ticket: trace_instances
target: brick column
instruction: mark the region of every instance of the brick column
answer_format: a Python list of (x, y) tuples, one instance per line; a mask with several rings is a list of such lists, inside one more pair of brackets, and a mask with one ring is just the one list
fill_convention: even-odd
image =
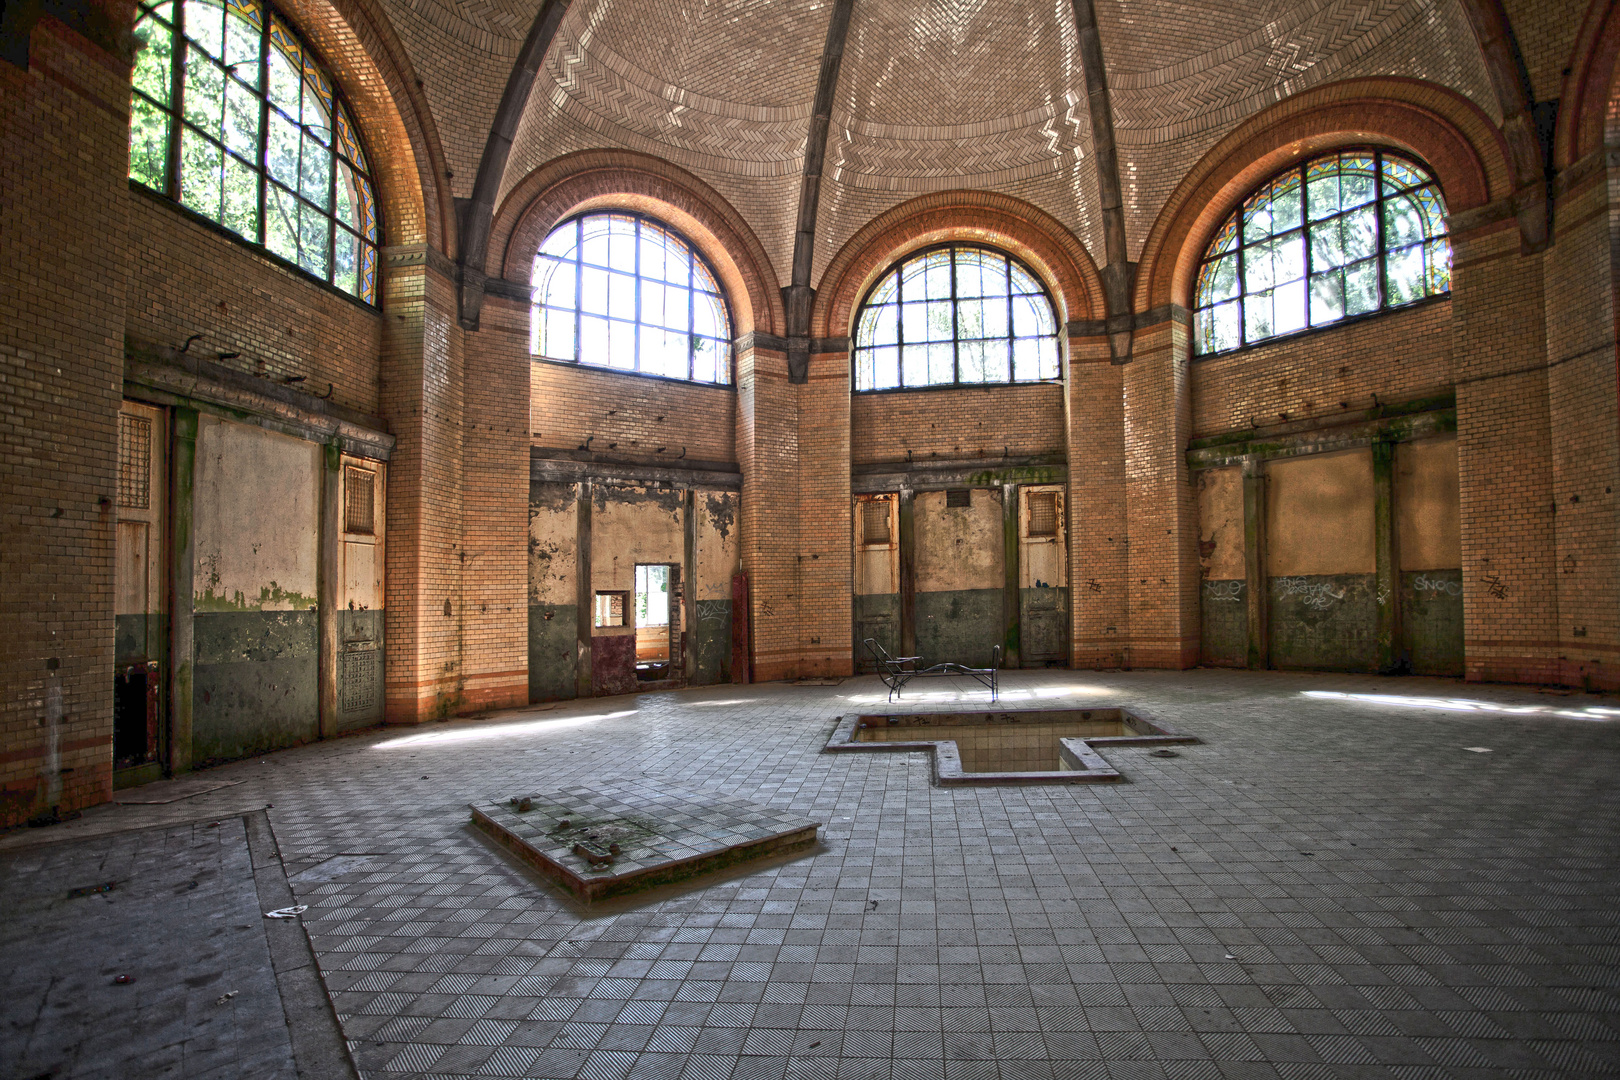
[(1125, 510), (1125, 467), (1123, 437), (1123, 367), (1112, 364), (1105, 336), (1071, 339), (1066, 406), (1068, 470), (1067, 498), (1071, 619), (1071, 666), (1084, 669), (1123, 667), (1126, 663), (1125, 646), (1130, 627), (1127, 609), (1127, 558), (1129, 530)]
[(1567, 171), (1569, 187), (1556, 201), (1556, 241), (1544, 256), (1548, 377), (1558, 609), (1557, 639), (1563, 682), (1597, 689), (1620, 690), (1620, 594), (1615, 585), (1620, 565), (1620, 404), (1617, 400), (1617, 371), (1614, 251), (1615, 192), (1601, 149)]
[(465, 377), (453, 282), (424, 245), (388, 250), (383, 287), (382, 410), (398, 442), (390, 465), (388, 498), (386, 719), (392, 723), (415, 723), (456, 713), (462, 703), (461, 632), (464, 615), (462, 525), (462, 412)]
[(1542, 258), (1521, 254), (1518, 227), (1511, 220), (1453, 237), (1453, 353), (1457, 392), (1459, 473), (1465, 625), (1465, 678), (1486, 681), (1554, 681), (1559, 677), (1552, 440), (1548, 404)]
[(797, 387), (798, 450), (800, 609), (800, 675), (852, 675), (853, 581), (849, 354), (844, 351), (811, 353), (808, 382)]
[(483, 305), (482, 330), (465, 334), (466, 378), (463, 450), (464, 569), (461, 656), (463, 710), (520, 706), (528, 702), (528, 650), (527, 603), (531, 360), (528, 354), (529, 307), (521, 301), (491, 297)]
[[(0, 560), (0, 809), (0, 828), (55, 809), (63, 813), (110, 798), (112, 786), (114, 529), (127, 275), (129, 64), (101, 45), (46, 14), (28, 31), (20, 19), (0, 68), (0, 228), (7, 249), (0, 266), (0, 363), (0, 535), (5, 536), (5, 557)], [(127, 10), (99, 11), (82, 21), (112, 34), (130, 23)]]
[(1123, 410), (1126, 515), (1131, 527), (1127, 567), (1130, 626), (1126, 662), (1133, 667), (1185, 668), (1197, 664), (1200, 641), (1198, 535), (1195, 491), (1188, 479), (1185, 456), (1192, 424), (1187, 364), (1190, 350), (1189, 327), (1173, 319), (1137, 331), (1134, 358), (1124, 369)]
[(798, 388), (789, 383), (785, 352), (753, 345), (738, 350), (737, 455), (743, 478), (741, 515), (742, 567), (750, 579), (750, 618), (754, 679), (763, 681), (798, 675), (801, 594), (799, 497)]

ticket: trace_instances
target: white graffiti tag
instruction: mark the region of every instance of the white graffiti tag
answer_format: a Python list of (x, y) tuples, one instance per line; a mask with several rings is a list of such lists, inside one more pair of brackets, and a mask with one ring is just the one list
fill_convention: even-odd
[(1221, 580), (1219, 581), (1205, 581), (1204, 586), (1204, 598), (1215, 601), (1241, 602), (1245, 582), (1241, 580)]
[(1461, 595), (1463, 591), (1463, 584), (1459, 581), (1450, 581), (1439, 579), (1431, 579), (1423, 574), (1419, 574), (1413, 583), (1414, 592), (1432, 592), (1455, 596)]
[(1334, 602), (1343, 600), (1346, 595), (1346, 590), (1333, 591), (1330, 583), (1323, 581), (1313, 581), (1302, 577), (1273, 579), (1280, 596), (1301, 596), (1301, 602), (1307, 607), (1320, 610), (1330, 607)]

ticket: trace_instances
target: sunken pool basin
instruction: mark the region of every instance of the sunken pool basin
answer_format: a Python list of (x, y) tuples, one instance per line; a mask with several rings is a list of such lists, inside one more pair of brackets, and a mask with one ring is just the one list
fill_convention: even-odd
[(1111, 708), (954, 713), (860, 714), (842, 717), (824, 751), (833, 752), (933, 751), (935, 781), (942, 786), (1111, 782), (1122, 777), (1099, 753), (1110, 746), (1191, 743), (1199, 741), (1138, 710)]

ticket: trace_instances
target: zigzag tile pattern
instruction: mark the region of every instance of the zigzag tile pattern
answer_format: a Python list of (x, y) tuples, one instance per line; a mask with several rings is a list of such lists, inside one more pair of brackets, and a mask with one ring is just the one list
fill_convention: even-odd
[(694, 173), (721, 192), (751, 223), (781, 276), (790, 266), (793, 224), (811, 107), (827, 15), (826, 9), (800, 4), (790, 10), (761, 0), (736, 0), (711, 7), (621, 8), (606, 0), (571, 6), (543, 67), (515, 141), (501, 194), (542, 163), (576, 150), (616, 146), (654, 155)]
[[(1280, 38), (1261, 43), (1242, 55), (1227, 57), (1216, 69), (1167, 81), (1152, 73), (1120, 78), (1113, 91), (1129, 249), (1134, 259), (1171, 191), (1194, 164), (1237, 124), (1284, 96), (1330, 80), (1373, 75), (1396, 75), (1427, 79), (1458, 90), (1499, 121), (1500, 114), (1465, 16), (1456, 0), (1320, 0), (1316, 21), (1306, 20), (1295, 27), (1293, 44)], [(1282, 79), (1279, 56), (1294, 56), (1296, 75)], [(1126, 26), (1104, 27), (1105, 45), (1126, 35)], [(1315, 40), (1324, 51), (1307, 64), (1304, 42)], [(1179, 110), (1165, 104), (1172, 89), (1182, 96)]]
[(1066, 0), (1031, 8), (987, 0), (934, 0), (914, 6), (858, 7), (847, 44), (827, 158), (815, 256), (816, 278), (847, 239), (873, 216), (914, 195), (956, 188), (992, 190), (1025, 198), (1057, 217), (1093, 249), (1100, 242), (1089, 120), (1072, 14)]
[[(512, 66), (540, 0), (509, 0), (499, 13), (503, 21), (488, 25), (504, 27), (514, 20), (522, 24), (514, 37), (469, 20), (458, 10), (464, 6), (444, 0), (380, 0), (406, 49), (433, 113), (448, 167), (453, 174), (449, 182), (456, 197), (469, 196), (489, 130)], [(480, 6), (494, 8), (483, 0), (476, 0)]]

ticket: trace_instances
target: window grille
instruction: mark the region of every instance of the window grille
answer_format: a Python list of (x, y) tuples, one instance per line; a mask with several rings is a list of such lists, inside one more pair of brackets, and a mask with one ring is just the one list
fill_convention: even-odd
[(917, 253), (890, 269), (869, 292), (854, 318), (853, 385), (856, 392), (930, 386), (973, 385), (1046, 381), (1059, 378), (1059, 327), (1053, 303), (1037, 277), (1015, 259), (992, 249), (963, 245), (947, 245)]
[(1215, 353), (1450, 292), (1451, 256), (1443, 197), (1431, 174), (1412, 160), (1377, 149), (1330, 154), (1305, 162), (1268, 181), (1224, 222), (1204, 255), (1196, 284), (1194, 347), (1199, 354)]
[(120, 414), (118, 503), (121, 508), (133, 510), (150, 509), (151, 440), (152, 426), (150, 420), (125, 414)]
[(356, 125), (330, 74), (283, 16), (263, 0), (141, 0), (134, 29), (138, 45), (132, 79), (129, 177), (364, 302), (376, 304), (379, 233), (374, 189)]
[(1028, 535), (1032, 537), (1055, 537), (1058, 531), (1057, 492), (1035, 492), (1028, 495)]
[(691, 244), (668, 227), (642, 215), (622, 211), (588, 213), (566, 221), (551, 232), (536, 254), (532, 279), (531, 354), (539, 358), (698, 382), (728, 384), (732, 381), (732, 336), (727, 305), (713, 270)]
[(863, 525), (863, 543), (869, 545), (887, 545), (891, 544), (890, 503), (888, 499), (874, 499), (864, 502), (862, 511)]
[(947, 489), (946, 494), (946, 508), (971, 508), (971, 489)]
[(372, 535), (375, 530), (375, 472), (346, 465), (344, 472), (345, 500), (345, 531), (350, 533)]

